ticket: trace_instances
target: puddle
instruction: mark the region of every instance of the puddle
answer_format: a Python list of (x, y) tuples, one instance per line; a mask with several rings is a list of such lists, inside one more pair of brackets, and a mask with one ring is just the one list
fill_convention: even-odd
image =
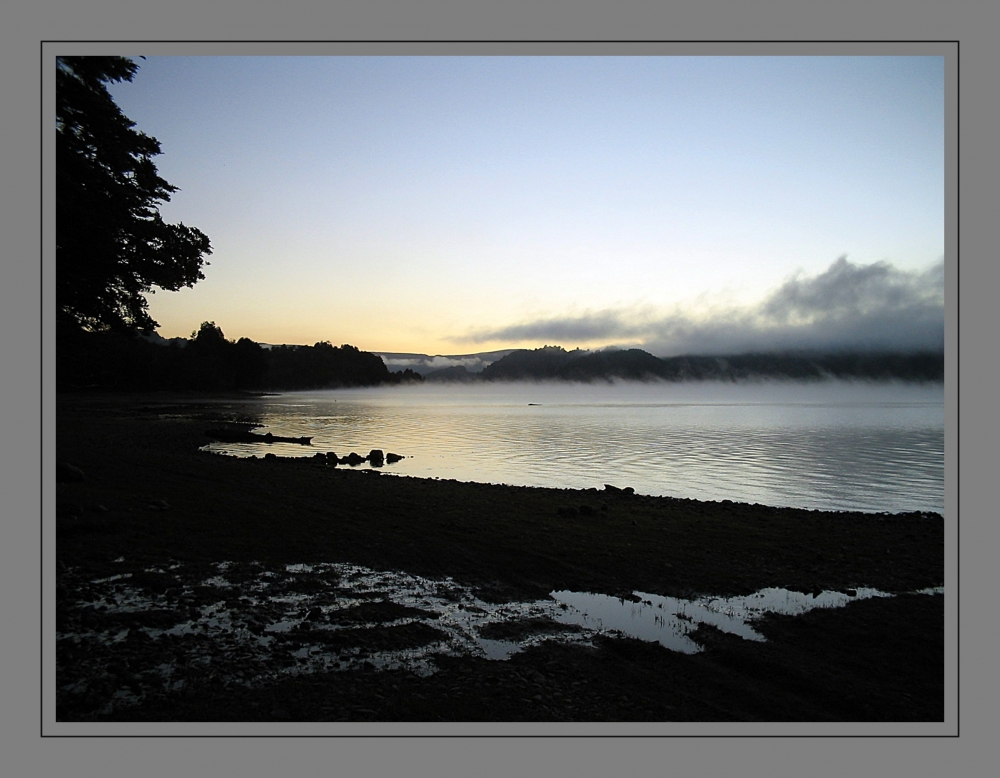
[[(102, 696), (101, 713), (140, 703), (146, 694), (177, 691), (185, 686), (184, 677), (209, 677), (226, 685), (260, 685), (288, 675), (365, 668), (400, 669), (426, 676), (436, 671), (435, 657), (468, 655), (500, 661), (543, 641), (589, 643), (597, 635), (621, 635), (659, 643), (670, 650), (690, 654), (703, 650), (692, 635), (702, 623), (751, 641), (764, 641), (752, 624), (767, 613), (796, 615), (818, 608), (842, 607), (852, 600), (893, 595), (871, 589), (806, 594), (772, 587), (744, 597), (680, 599), (634, 591), (632, 600), (584, 592), (555, 591), (545, 600), (497, 604), (484, 601), (451, 579), (430, 579), (399, 572), (382, 572), (351, 564), (296, 564), (269, 569), (258, 563), (219, 562), (214, 575), (196, 575), (177, 562), (164, 569), (146, 567), (144, 579), (127, 573), (86, 581), (73, 570), (64, 571), (60, 582), (79, 597), (63, 614), (57, 637), (57, 684), (61, 696)], [(129, 666), (126, 684), (119, 677), (121, 664)], [(118, 685), (115, 696), (94, 690)], [(922, 593), (943, 594), (942, 586)]]
[(863, 588), (852, 590), (855, 594), (827, 591), (815, 595), (777, 588), (767, 588), (747, 596), (725, 598), (707, 597), (691, 600), (634, 592), (638, 602), (597, 594), (562, 591), (552, 593), (552, 598), (567, 605), (568, 609), (557, 617), (561, 622), (578, 624), (599, 631), (619, 632), (630, 637), (658, 643), (671, 650), (692, 655), (703, 649), (689, 636), (703, 623), (748, 640), (761, 641), (766, 639), (750, 625), (766, 614), (799, 615), (814, 609), (842, 607), (852, 600), (893, 596), (875, 589)]

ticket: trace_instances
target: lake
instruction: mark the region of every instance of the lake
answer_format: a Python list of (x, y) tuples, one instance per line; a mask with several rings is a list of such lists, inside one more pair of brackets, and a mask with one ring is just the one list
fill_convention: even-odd
[(246, 400), (227, 409), (263, 423), (258, 433), (312, 438), (311, 446), (282, 443), (210, 443), (206, 450), (235, 456), (308, 456), (332, 450), (342, 457), (353, 450), (364, 456), (373, 448), (404, 455), (404, 460), (381, 468), (382, 472), (408, 476), (564, 488), (632, 487), (641, 494), (832, 510), (944, 512), (944, 393), (942, 385), (852, 383), (831, 381), (818, 383), (770, 382), (738, 384), (696, 383), (532, 384), (422, 385), (290, 393)]

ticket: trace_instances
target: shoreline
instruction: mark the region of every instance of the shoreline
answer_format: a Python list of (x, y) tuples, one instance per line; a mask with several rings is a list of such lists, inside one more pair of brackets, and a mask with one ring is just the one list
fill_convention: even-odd
[[(374, 448), (406, 455), (381, 472), (423, 478), (581, 490), (610, 484), (633, 487), (639, 494), (720, 502), (726, 499), (747, 504), (867, 513), (945, 512), (943, 465), (943, 412), (939, 394), (910, 393), (885, 387), (874, 393), (840, 381), (819, 392), (799, 384), (746, 394), (737, 386), (688, 385), (681, 393), (652, 391), (641, 384), (550, 393), (547, 386), (513, 385), (508, 392), (482, 394), (451, 388), (425, 394), (421, 387), (293, 393), (278, 397), (213, 397), (209, 402), (261, 427), (254, 432), (296, 437), (313, 436), (309, 446), (206, 441), (205, 449), (242, 458), (269, 453), (289, 457), (353, 450), (364, 454)], [(587, 440), (576, 437), (581, 423), (591, 432)], [(186, 398), (163, 395), (162, 402), (184, 402)], [(451, 431), (434, 432), (442, 422)]]
[[(429, 679), (394, 673), (342, 672), (287, 679), (260, 689), (215, 688), (207, 679), (204, 695), (169, 694), (106, 715), (112, 720), (337, 720), (336, 711), (322, 709), (320, 697), (339, 699), (350, 720), (534, 720), (541, 709), (511, 673), (527, 667), (547, 678), (558, 667), (589, 668), (592, 700), (574, 696), (574, 681), (553, 674), (540, 720), (745, 720), (943, 720), (943, 597), (904, 594), (944, 584), (944, 521), (940, 515), (839, 513), (584, 490), (519, 487), (420, 478), (327, 466), (309, 458), (252, 460), (200, 452), (206, 419), (186, 412), (164, 417), (144, 406), (211, 403), (211, 398), (144, 396), (137, 398), (57, 397), (57, 458), (81, 469), (84, 479), (57, 485), (57, 568), (95, 577), (137, 572), (174, 560), (192, 571), (209, 571), (220, 562), (272, 565), (341, 562), (460, 582), (485, 601), (501, 603), (548, 597), (551, 591), (567, 590), (629, 597), (635, 590), (668, 597), (746, 595), (770, 586), (805, 592), (874, 588), (901, 595), (793, 617), (769, 616), (760, 621), (769, 642), (753, 645), (700, 627), (705, 653), (689, 658), (637, 640), (603, 637), (590, 648), (545, 643), (501, 662), (469, 658), (447, 660)], [(659, 679), (667, 666), (703, 681), (711, 691), (677, 698)], [(455, 703), (455, 679), (477, 679), (495, 689), (491, 704)], [(758, 694), (752, 691), (782, 667), (793, 684), (820, 684), (803, 698), (782, 687)], [(64, 720), (98, 720), (93, 704), (107, 689), (85, 704), (69, 695), (61, 699)], [(876, 704), (870, 709), (838, 700), (845, 683), (862, 684)], [(79, 617), (70, 586), (63, 582), (57, 612), (66, 624)], [(863, 668), (850, 658), (850, 645), (892, 654)], [(727, 684), (707, 681), (721, 663), (747, 664), (746, 671), (726, 670)], [(726, 694), (746, 700), (732, 715), (718, 712)], [(915, 696), (904, 691), (930, 672), (932, 685)], [(378, 693), (385, 683), (412, 690), (412, 695)], [(828, 668), (813, 679), (805, 663), (817, 660)], [(760, 677), (762, 656), (777, 664)], [(787, 653), (797, 644), (805, 654)]]

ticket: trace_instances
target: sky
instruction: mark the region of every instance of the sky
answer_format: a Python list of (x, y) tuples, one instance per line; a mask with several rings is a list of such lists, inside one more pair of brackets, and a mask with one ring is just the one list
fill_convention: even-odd
[(123, 112), (162, 144), (155, 161), (163, 178), (181, 189), (160, 210), (166, 220), (200, 228), (213, 242), (204, 280), (191, 289), (150, 295), (150, 311), (163, 337), (189, 337), (203, 321), (214, 321), (230, 339), (245, 337), (264, 343), (349, 343), (367, 351), (459, 354), (557, 344), (567, 348), (642, 347), (659, 356), (804, 347), (942, 347), (944, 326), (944, 63), (941, 57), (465, 57), (217, 57), (141, 58), (135, 79), (109, 88)]

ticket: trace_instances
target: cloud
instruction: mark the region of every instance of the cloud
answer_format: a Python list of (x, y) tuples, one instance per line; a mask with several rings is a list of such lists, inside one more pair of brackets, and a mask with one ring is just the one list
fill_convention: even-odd
[(889, 312), (899, 314), (919, 308), (938, 305), (943, 318), (943, 262), (922, 273), (906, 273), (898, 270), (885, 261), (866, 266), (855, 266), (841, 256), (826, 272), (812, 279), (803, 280), (797, 275), (786, 282), (764, 302), (761, 313), (770, 320), (782, 323), (790, 321), (830, 317), (882, 315)]
[(522, 341), (527, 340), (552, 340), (562, 342), (576, 342), (639, 336), (648, 330), (648, 326), (643, 324), (630, 324), (625, 319), (625, 314), (618, 311), (604, 311), (594, 314), (589, 313), (575, 317), (545, 319), (493, 330), (482, 330), (468, 337), (470, 341), (477, 342), (500, 340)]
[(811, 277), (794, 275), (754, 307), (718, 309), (705, 316), (678, 309), (668, 313), (623, 309), (588, 312), (578, 316), (541, 319), (500, 328), (477, 330), (461, 339), (474, 342), (510, 342), (539, 341), (569, 345), (598, 342), (641, 347), (657, 355), (732, 353), (794, 349), (941, 350), (944, 343), (944, 260), (923, 271), (901, 271), (885, 261), (862, 267), (840, 257), (824, 273)]

